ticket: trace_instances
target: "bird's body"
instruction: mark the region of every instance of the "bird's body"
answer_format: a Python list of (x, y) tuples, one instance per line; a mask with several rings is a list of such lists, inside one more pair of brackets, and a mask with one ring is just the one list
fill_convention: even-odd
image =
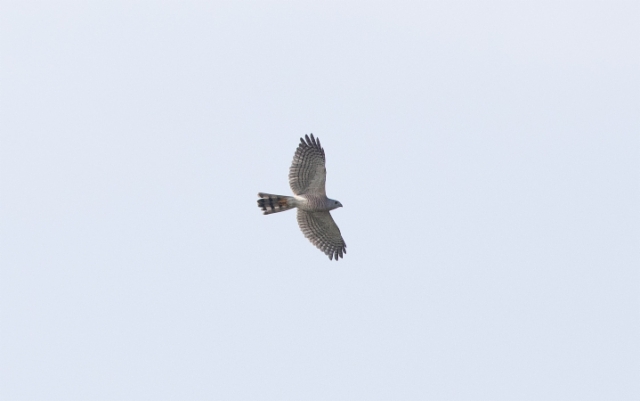
[(326, 172), (325, 163), (325, 155), (318, 139), (311, 134), (303, 139), (297, 149), (290, 169), (289, 180), (294, 196), (287, 196), (264, 193), (259, 193), (258, 205), (265, 215), (284, 211), (294, 208), (298, 208), (297, 217), (298, 223), (304, 235), (331, 259), (342, 257), (346, 252), (346, 245), (329, 211), (343, 206), (339, 201), (328, 198), (325, 191)]
[(294, 197), (294, 198), (298, 208), (305, 211), (310, 212), (324, 212), (332, 210), (339, 207), (336, 203), (337, 201), (330, 199), (325, 196), (311, 195), (305, 195)]

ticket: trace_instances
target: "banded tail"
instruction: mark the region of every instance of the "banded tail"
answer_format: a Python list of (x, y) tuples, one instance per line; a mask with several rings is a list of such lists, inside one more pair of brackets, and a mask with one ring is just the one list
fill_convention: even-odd
[(287, 196), (277, 195), (265, 193), (258, 193), (258, 195), (261, 199), (258, 200), (258, 205), (262, 210), (264, 215), (285, 211), (294, 208), (295, 206), (293, 197)]

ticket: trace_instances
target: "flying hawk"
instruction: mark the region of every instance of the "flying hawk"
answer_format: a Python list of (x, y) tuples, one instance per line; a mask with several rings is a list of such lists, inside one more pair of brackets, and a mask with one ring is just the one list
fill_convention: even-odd
[(325, 154), (318, 139), (311, 134), (310, 138), (307, 134), (301, 141), (295, 153), (289, 174), (289, 184), (295, 196), (287, 196), (264, 193), (257, 193), (260, 198), (257, 202), (265, 215), (285, 211), (297, 207), (297, 218), (299, 226), (306, 238), (330, 258), (337, 260), (346, 254), (346, 244), (329, 211), (343, 206), (339, 201), (328, 198), (325, 191), (326, 172), (325, 163)]

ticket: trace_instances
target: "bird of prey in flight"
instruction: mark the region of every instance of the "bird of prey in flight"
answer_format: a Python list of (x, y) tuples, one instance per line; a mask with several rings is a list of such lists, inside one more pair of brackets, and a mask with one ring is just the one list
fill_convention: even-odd
[(286, 211), (293, 208), (297, 208), (297, 220), (300, 228), (307, 239), (331, 259), (337, 260), (346, 254), (346, 244), (339, 230), (329, 211), (343, 206), (339, 201), (328, 198), (325, 191), (326, 172), (325, 163), (325, 154), (319, 140), (312, 135), (304, 135), (295, 153), (289, 173), (289, 184), (295, 196), (287, 196), (264, 193), (257, 193), (260, 198), (257, 202), (265, 215)]

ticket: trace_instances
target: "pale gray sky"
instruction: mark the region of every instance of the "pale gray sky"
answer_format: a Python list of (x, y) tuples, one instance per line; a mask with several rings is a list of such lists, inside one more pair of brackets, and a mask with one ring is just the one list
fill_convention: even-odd
[[(0, 400), (638, 400), (640, 392), (640, 2), (256, 2), (3, 2), (0, 6)], [(287, 171), (300, 137), (312, 132), (320, 138), (327, 155), (327, 194), (345, 205), (333, 213), (349, 247), (344, 261), (331, 262), (301, 235), (293, 211), (264, 217), (256, 205), (257, 191), (289, 194)]]

